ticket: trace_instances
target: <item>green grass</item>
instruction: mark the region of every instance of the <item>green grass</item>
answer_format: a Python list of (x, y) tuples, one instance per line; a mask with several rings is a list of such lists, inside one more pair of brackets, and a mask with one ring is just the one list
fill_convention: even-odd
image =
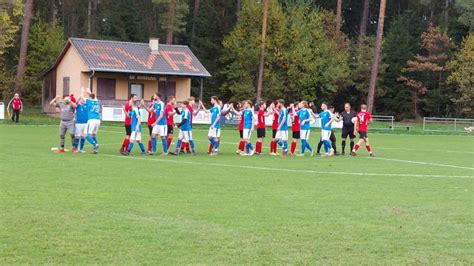
[[(265, 156), (246, 158), (233, 154), (238, 133), (234, 130), (222, 130), (222, 155), (213, 158), (204, 154), (207, 145), (204, 128), (193, 131), (199, 154), (195, 157), (141, 157), (136, 147), (132, 156), (125, 157), (118, 154), (123, 128), (107, 126), (101, 128), (98, 138), (101, 145), (100, 154), (54, 154), (49, 149), (58, 145), (57, 126), (10, 125), (6, 120), (0, 127), (0, 264), (128, 264), (137, 263), (158, 264), (444, 264), (474, 264), (474, 258), (474, 196), (474, 139), (470, 136), (436, 136), (371, 134), (370, 138), (377, 157), (369, 159), (364, 149), (356, 157), (308, 158), (285, 158)], [(314, 148), (319, 133), (313, 132), (310, 141)]]

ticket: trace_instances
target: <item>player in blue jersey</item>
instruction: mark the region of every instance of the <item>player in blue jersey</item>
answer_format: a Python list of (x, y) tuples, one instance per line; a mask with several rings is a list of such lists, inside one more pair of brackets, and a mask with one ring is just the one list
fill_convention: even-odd
[(239, 153), (243, 156), (252, 156), (255, 152), (255, 151), (252, 146), (251, 137), (252, 134), (254, 130), (255, 120), (253, 108), (252, 103), (250, 100), (246, 100), (248, 101), (244, 101), (244, 105), (243, 108), (244, 108), (241, 112), (241, 113), (243, 120), (243, 139), (245, 142), (245, 151)]
[(323, 142), (324, 147), (326, 156), (330, 156), (334, 155), (334, 150), (330, 142), (330, 138), (332, 130), (332, 124), (335, 118), (332, 114), (328, 109), (328, 106), (326, 102), (323, 102), (321, 105), (322, 112), (318, 114), (318, 115), (321, 120), (321, 139)]
[(183, 101), (180, 106), (181, 110), (181, 122), (180, 122), (177, 127), (181, 130), (179, 132), (177, 144), (174, 153), (171, 154), (176, 155), (178, 155), (181, 147), (183, 143), (189, 143), (191, 149), (191, 153), (190, 154), (194, 156), (195, 154), (195, 147), (194, 142), (192, 136), (192, 127), (191, 120), (192, 115), (189, 109), (189, 101)]
[(78, 98), (76, 109), (75, 134), (74, 147), (73, 152), (78, 152), (85, 153), (84, 148), (85, 140), (87, 133), (87, 126), (88, 118), (87, 107), (86, 107), (84, 98), (80, 97)]
[(139, 99), (135, 101), (131, 101), (132, 106), (132, 110), (128, 113), (131, 119), (131, 129), (132, 131), (130, 137), (130, 142), (128, 146), (127, 151), (123, 151), (122, 154), (125, 155), (129, 155), (134, 146), (134, 142), (137, 142), (140, 148), (142, 155), (145, 155), (145, 147), (142, 142), (141, 139), (142, 126), (141, 123), (141, 113), (139, 108), (140, 104), (140, 103)]
[(87, 135), (86, 139), (93, 147), (93, 153), (96, 154), (98, 153), (99, 146), (96, 135), (97, 135), (100, 126), (101, 120), (101, 114), (100, 116), (101, 109), (101, 105), (100, 101), (96, 98), (95, 94), (91, 93), (88, 89), (83, 89), (83, 96), (85, 99), (85, 103), (87, 111), (88, 116), (87, 129)]
[(202, 110), (206, 112), (211, 114), (211, 121), (209, 130), (208, 134), (208, 138), (213, 147), (213, 152), (210, 153), (210, 155), (217, 155), (219, 150), (219, 142), (221, 127), (221, 107), (219, 104), (219, 100), (217, 96), (212, 96), (211, 99), (211, 104), (214, 106), (208, 110), (204, 106), (201, 101), (201, 106)]
[(308, 149), (311, 153), (311, 157), (312, 157), (314, 153), (312, 148), (308, 142), (308, 141), (310, 134), (311, 114), (308, 108), (308, 103), (305, 101), (303, 101), (299, 103), (299, 109), (296, 113), (296, 117), (300, 118), (299, 119), (300, 125), (300, 131), (301, 145), (302, 147), (300, 156), (304, 156), (306, 149)]
[(156, 95), (156, 101), (153, 106), (151, 111), (155, 112), (156, 121), (153, 125), (152, 134), (152, 151), (150, 155), (156, 153), (157, 143), (157, 137), (160, 136), (163, 148), (162, 156), (168, 155), (168, 147), (166, 138), (168, 133), (167, 126), (167, 121), (165, 111), (165, 103), (161, 100), (161, 96), (158, 92)]
[(280, 111), (279, 110), (279, 115), (278, 126), (276, 135), (275, 140), (276, 138), (276, 143), (283, 148), (283, 152), (281, 156), (286, 157), (288, 153), (288, 111), (285, 106), (285, 102), (282, 98), (277, 101), (277, 107)]

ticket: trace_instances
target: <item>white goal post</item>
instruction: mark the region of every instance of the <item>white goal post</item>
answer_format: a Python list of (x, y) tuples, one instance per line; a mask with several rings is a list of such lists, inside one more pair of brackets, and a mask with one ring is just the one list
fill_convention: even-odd
[(0, 102), (0, 120), (4, 120), (5, 118), (5, 106), (3, 102)]
[(423, 117), (423, 132), (459, 132), (464, 131), (464, 127), (474, 127), (474, 119), (458, 118), (451, 118), (429, 117)]
[(370, 128), (372, 129), (379, 130), (389, 130), (393, 131), (394, 129), (394, 123), (395, 119), (394, 116), (374, 115), (372, 115), (372, 118), (373, 122)]

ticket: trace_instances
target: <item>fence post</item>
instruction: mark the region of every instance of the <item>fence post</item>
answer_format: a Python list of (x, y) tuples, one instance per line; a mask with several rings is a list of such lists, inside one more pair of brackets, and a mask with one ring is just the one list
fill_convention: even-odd
[(425, 131), (425, 125), (426, 117), (423, 117), (423, 134)]
[(457, 129), (457, 120), (455, 117), (454, 122), (454, 130), (456, 133)]
[(394, 116), (391, 116), (391, 128), (393, 132), (394, 130)]

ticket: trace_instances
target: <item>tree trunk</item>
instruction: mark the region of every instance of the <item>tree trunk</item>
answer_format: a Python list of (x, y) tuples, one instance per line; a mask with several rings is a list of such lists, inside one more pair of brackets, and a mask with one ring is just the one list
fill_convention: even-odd
[(375, 92), (378, 75), (378, 71), (379, 67), (381, 50), (383, 34), (386, 3), (386, 0), (381, 0), (380, 3), (379, 19), (378, 22), (377, 33), (373, 59), (371, 71), (371, 76), (369, 85), (368, 98), (368, 111), (371, 112), (373, 111), (374, 103)]
[(173, 43), (174, 33), (174, 22), (176, 10), (176, 0), (171, 0), (169, 5), (167, 27), (166, 40), (166, 44), (171, 44)]
[(262, 28), (261, 39), (260, 55), (259, 68), (258, 78), (256, 99), (257, 101), (261, 99), (262, 93), (263, 81), (264, 67), (265, 47), (266, 39), (267, 23), (269, 0), (263, 0)]
[(237, 0), (236, 5), (236, 15), (238, 19), (240, 13), (241, 7), (241, 0)]
[(89, 37), (91, 36), (92, 26), (92, 10), (93, 0), (88, 0), (88, 4), (87, 21), (87, 36)]
[(23, 80), (26, 69), (27, 54), (31, 20), (32, 18), (33, 0), (26, 0), (24, 7), (23, 22), (21, 37), (20, 49), (18, 65), (17, 71), (16, 82), (16, 90), (20, 93), (23, 88)]
[(359, 43), (361, 43), (362, 39), (366, 36), (367, 32), (368, 19), (369, 15), (369, 8), (370, 0), (364, 0), (363, 12), (362, 15), (359, 32)]
[(449, 12), (448, 14), (449, 8), (450, 0), (445, 0), (444, 17), (444, 24), (446, 32), (448, 28), (449, 18)]
[(195, 28), (197, 17), (199, 13), (200, 5), (200, 0), (194, 0), (193, 20), (192, 25), (191, 42), (194, 38), (195, 34)]
[(57, 7), (55, 3), (56, 0), (50, 0), (49, 2), (49, 6), (50, 10), (49, 9), (48, 23), (53, 26), (56, 21), (56, 7)]
[(341, 29), (342, 19), (342, 0), (337, 0), (336, 20), (336, 34), (339, 35)]

